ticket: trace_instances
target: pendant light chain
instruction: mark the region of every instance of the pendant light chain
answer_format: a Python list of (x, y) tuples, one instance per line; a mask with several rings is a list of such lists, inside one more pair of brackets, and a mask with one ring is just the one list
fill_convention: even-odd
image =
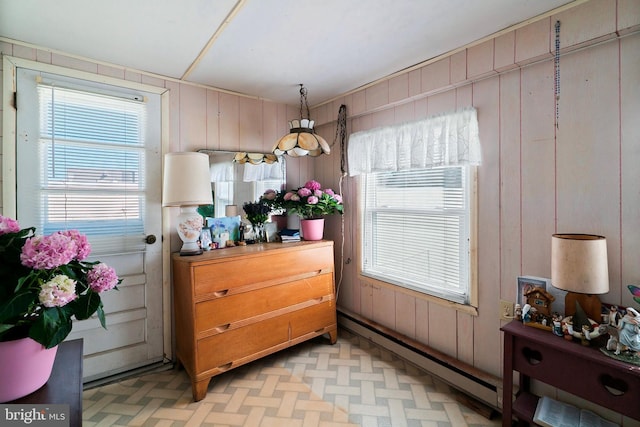
[(300, 84), (300, 117), (301, 119), (305, 118), (303, 115), (303, 102), (306, 107), (307, 116), (305, 117), (310, 120), (310, 113), (307, 98), (307, 89), (302, 85), (304, 84)]
[(559, 110), (560, 88), (560, 21), (556, 21), (555, 26), (555, 55), (554, 60), (555, 74), (554, 83), (555, 105), (555, 110), (556, 128), (559, 128)]

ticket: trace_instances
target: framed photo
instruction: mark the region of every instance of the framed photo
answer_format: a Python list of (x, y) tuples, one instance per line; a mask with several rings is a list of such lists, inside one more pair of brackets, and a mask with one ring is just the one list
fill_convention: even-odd
[(530, 290), (537, 287), (541, 288), (554, 297), (551, 308), (552, 308), (551, 312), (558, 312), (563, 318), (565, 315), (565, 297), (567, 293), (566, 291), (556, 288), (552, 285), (550, 279), (532, 276), (519, 276), (517, 279), (517, 296), (516, 303), (520, 304), (522, 308), (527, 303), (525, 294)]

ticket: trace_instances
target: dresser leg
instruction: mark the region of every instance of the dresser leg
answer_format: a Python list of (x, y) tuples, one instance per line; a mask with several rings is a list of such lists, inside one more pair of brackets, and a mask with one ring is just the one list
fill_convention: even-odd
[(338, 334), (337, 333), (337, 327), (336, 329), (329, 331), (329, 334), (330, 342), (332, 345), (336, 343)]
[(209, 378), (199, 381), (192, 381), (192, 394), (195, 402), (202, 400), (206, 396), (211, 378)]

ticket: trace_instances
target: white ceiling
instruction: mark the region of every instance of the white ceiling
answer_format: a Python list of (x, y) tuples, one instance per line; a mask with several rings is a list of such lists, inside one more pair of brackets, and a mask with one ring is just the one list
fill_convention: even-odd
[(566, 4), (584, 0), (51, 0), (0, 0), (0, 36), (95, 60), (262, 98), (295, 105), (299, 103), (299, 83), (307, 87), (309, 105), (315, 105), (399, 71), (430, 59)]

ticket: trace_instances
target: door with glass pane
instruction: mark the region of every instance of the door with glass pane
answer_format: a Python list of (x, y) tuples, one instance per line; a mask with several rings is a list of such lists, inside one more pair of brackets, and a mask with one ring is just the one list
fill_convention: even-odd
[(64, 229), (76, 229), (87, 235), (92, 247), (91, 259), (97, 259), (114, 267), (123, 281), (118, 290), (102, 294), (108, 330), (103, 330), (96, 318), (75, 322), (69, 339), (84, 338), (84, 380), (89, 381), (157, 362), (163, 360), (161, 243), (152, 237), (161, 235), (160, 180), (161, 171), (160, 134), (160, 95), (18, 68), (17, 82), (17, 137), (16, 146), (17, 218), (25, 226), (36, 226), (39, 233), (45, 234)]

